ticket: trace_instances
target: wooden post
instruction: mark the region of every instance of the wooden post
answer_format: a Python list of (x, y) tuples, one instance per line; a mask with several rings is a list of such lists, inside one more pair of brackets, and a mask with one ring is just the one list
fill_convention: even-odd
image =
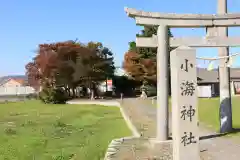
[[(230, 83), (230, 76), (229, 67), (227, 67), (227, 64), (229, 60), (228, 58), (224, 59), (220, 59), (219, 67), (219, 71), (220, 93), (220, 132), (223, 133), (228, 132), (232, 130), (232, 106), (231, 102)], [(227, 0), (218, 0), (218, 14), (226, 14), (227, 12)], [(228, 35), (228, 31), (227, 27), (219, 27), (218, 30), (219, 33), (218, 33), (220, 37), (227, 37)], [(228, 56), (229, 54), (229, 48), (227, 47), (223, 47), (218, 49), (219, 53), (218, 55), (221, 56)]]
[(200, 160), (199, 146), (198, 123), (198, 114), (197, 107), (198, 103), (197, 92), (197, 82), (196, 59), (196, 50), (187, 47), (185, 48), (180, 47), (175, 50), (171, 52), (171, 76), (172, 110), (172, 126), (173, 148), (173, 160)]
[(159, 141), (166, 141), (168, 138), (168, 88), (168, 62), (169, 46), (168, 42), (169, 40), (168, 31), (168, 27), (166, 26), (159, 26), (158, 29), (157, 33), (158, 39), (157, 60), (157, 135), (156, 140)]

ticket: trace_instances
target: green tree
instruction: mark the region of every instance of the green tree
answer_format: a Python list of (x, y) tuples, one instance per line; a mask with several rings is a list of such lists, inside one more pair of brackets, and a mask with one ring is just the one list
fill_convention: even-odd
[(81, 54), (79, 57), (80, 60), (85, 74), (82, 74), (80, 78), (84, 85), (90, 88), (91, 89), (92, 97), (91, 95), (92, 99), (97, 92), (97, 87), (96, 87), (99, 83), (103, 81), (113, 77), (115, 68), (114, 66), (113, 57), (113, 53), (108, 48), (103, 46), (102, 43), (98, 42), (90, 42), (85, 46), (91, 51), (87, 54)]

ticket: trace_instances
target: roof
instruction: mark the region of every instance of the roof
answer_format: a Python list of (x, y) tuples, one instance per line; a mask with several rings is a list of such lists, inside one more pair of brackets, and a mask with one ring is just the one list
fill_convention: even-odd
[(230, 75), (231, 79), (240, 79), (240, 68), (232, 68), (230, 71)]
[(207, 69), (201, 68), (197, 68), (197, 77), (198, 75), (197, 79), (199, 83), (211, 83), (218, 82), (218, 71), (216, 70), (208, 71)]
[(11, 79), (12, 79), (24, 85), (26, 85), (28, 81), (27, 78), (27, 76), (23, 75), (8, 75), (10, 76), (6, 76), (0, 77), (0, 85), (4, 84), (5, 83)]
[[(215, 69), (211, 71), (206, 70), (208, 69), (201, 68), (197, 68), (197, 72), (198, 80), (199, 83), (214, 83), (219, 82), (219, 78), (218, 69)], [(230, 71), (230, 80), (240, 80), (240, 68), (231, 68)]]

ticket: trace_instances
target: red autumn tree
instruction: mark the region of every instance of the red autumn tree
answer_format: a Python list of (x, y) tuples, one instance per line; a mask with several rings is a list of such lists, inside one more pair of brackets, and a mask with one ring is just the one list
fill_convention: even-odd
[(139, 54), (134, 51), (129, 51), (125, 53), (124, 57), (123, 68), (134, 78), (139, 81), (144, 82), (156, 83), (156, 63), (155, 59), (147, 58), (142, 58), (140, 54)]
[(26, 74), (28, 78), (28, 85), (32, 86), (35, 90), (39, 90), (40, 88), (40, 75), (38, 67), (36, 63), (34, 62), (30, 62), (25, 66), (26, 72)]
[[(136, 79), (142, 82), (146, 82), (156, 84), (157, 78), (157, 64), (156, 62), (157, 48), (137, 47), (135, 41), (133, 41), (129, 43), (129, 50), (125, 54), (123, 65), (126, 71)], [(157, 34), (157, 30), (158, 26), (154, 26), (148, 27), (150, 26), (145, 26), (143, 30), (142, 30), (140, 34), (137, 34), (137, 37), (152, 37), (152, 36)], [(170, 30), (168, 32), (170, 37), (172, 37)], [(169, 48), (170, 52), (173, 48)]]
[(64, 87), (67, 91), (70, 88), (74, 90), (77, 85), (81, 84), (90, 87), (107, 78), (112, 76), (114, 71), (114, 65), (113, 61), (112, 52), (107, 48), (103, 47), (101, 43), (90, 42), (86, 45), (81, 44), (73, 41), (69, 41), (65, 42), (61, 42), (48, 44), (40, 44), (37, 54), (33, 59), (34, 60), (26, 65), (26, 74), (28, 75), (29, 81), (32, 81), (31, 84), (38, 84), (42, 86), (55, 87)]
[(67, 41), (69, 42), (64, 42), (48, 44), (40, 44), (38, 48), (37, 54), (33, 59), (33, 61), (28, 63), (26, 66), (26, 73), (28, 77), (29, 81), (29, 84), (33, 86), (38, 85), (45, 85), (50, 86), (52, 87), (56, 85), (57, 81), (57, 79), (62, 79), (63, 77), (64, 76), (59, 77), (61, 71), (61, 75), (66, 74), (72, 74), (73, 72), (73, 68), (68, 65), (65, 61), (69, 57), (76, 60), (76, 54), (74, 50), (76, 50), (78, 46), (80, 49), (80, 45), (75, 45), (72, 41)]

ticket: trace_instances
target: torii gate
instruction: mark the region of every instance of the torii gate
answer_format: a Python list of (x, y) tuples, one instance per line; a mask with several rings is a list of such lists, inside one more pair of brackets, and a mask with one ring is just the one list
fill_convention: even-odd
[[(139, 47), (157, 47), (157, 80), (157, 106), (158, 104), (157, 113), (157, 141), (164, 141), (168, 139), (168, 74), (168, 52), (169, 45), (172, 47), (184, 46), (193, 47), (232, 47), (240, 45), (240, 37), (227, 37), (221, 36), (218, 32), (217, 27), (223, 27), (240, 26), (240, 14), (173, 14), (169, 14), (154, 12), (148, 12), (140, 11), (130, 8), (125, 8), (127, 15), (135, 19), (137, 25), (154, 26), (158, 26), (157, 36), (149, 38), (136, 37), (136, 45)], [(207, 27), (207, 37), (191, 37), (173, 38), (168, 37), (168, 27), (185, 28), (192, 28)]]

